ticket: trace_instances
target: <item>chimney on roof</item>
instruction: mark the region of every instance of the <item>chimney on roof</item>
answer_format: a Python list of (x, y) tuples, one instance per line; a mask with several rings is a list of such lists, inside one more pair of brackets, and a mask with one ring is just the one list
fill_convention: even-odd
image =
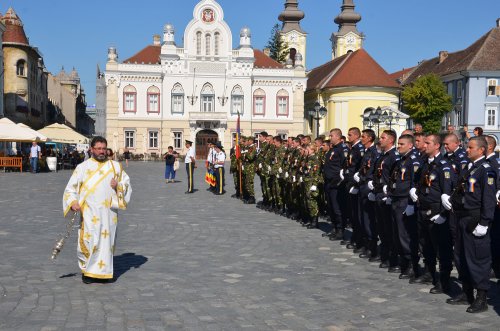
[(153, 37), (153, 45), (157, 46), (161, 45), (161, 41), (160, 37), (161, 39), (160, 35), (156, 34)]
[(440, 64), (447, 58), (449, 53), (446, 51), (440, 51), (439, 54), (439, 64)]
[(500, 19), (499, 17), (496, 21), (496, 26), (499, 27), (500, 27)]
[(270, 56), (271, 53), (270, 48), (264, 48), (263, 51), (265, 55)]

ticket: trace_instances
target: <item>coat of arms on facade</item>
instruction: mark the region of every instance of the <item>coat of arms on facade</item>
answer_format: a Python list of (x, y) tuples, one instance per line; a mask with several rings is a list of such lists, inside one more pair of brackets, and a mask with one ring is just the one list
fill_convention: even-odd
[(215, 14), (213, 10), (211, 9), (204, 9), (202, 13), (202, 21), (206, 23), (212, 23), (215, 19)]

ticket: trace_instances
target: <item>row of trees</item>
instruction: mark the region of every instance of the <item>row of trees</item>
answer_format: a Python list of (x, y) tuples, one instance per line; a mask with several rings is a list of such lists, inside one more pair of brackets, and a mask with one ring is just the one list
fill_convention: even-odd
[[(452, 100), (440, 78), (434, 74), (430, 74), (420, 77), (411, 84), (405, 87), (402, 92), (403, 107), (414, 121), (423, 125), (427, 132), (432, 133), (438, 133), (441, 129), (441, 125), (443, 116), (452, 109)], [(281, 37), (280, 29), (278, 23), (272, 29), (270, 38), (267, 46), (270, 51), (270, 57), (275, 60), (281, 63), (285, 63), (289, 55), (287, 43)]]

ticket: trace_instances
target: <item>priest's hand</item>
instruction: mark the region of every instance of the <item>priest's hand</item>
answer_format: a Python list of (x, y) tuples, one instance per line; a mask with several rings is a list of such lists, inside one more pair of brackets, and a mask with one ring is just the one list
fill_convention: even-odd
[(118, 186), (118, 183), (114, 177), (113, 179), (112, 179), (110, 184), (113, 189), (116, 190), (117, 184)]
[(75, 212), (77, 212), (81, 210), (81, 207), (77, 201), (76, 201), (71, 205), (71, 209)]

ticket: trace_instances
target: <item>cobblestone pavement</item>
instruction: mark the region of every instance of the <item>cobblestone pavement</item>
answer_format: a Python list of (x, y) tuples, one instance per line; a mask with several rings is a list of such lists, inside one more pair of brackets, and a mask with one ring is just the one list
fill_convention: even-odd
[(134, 189), (130, 209), (121, 213), (115, 262), (118, 278), (116, 284), (82, 284), (76, 260), (75, 233), (55, 263), (49, 259), (53, 244), (65, 227), (60, 206), (63, 190), (71, 171), (43, 174), (0, 173), (0, 330), (298, 330), (472, 330), (499, 330), (500, 295), (495, 283), (490, 292), (490, 308), (488, 312), (475, 315), (467, 314), (464, 306), (452, 306), (445, 304), (446, 295), (428, 295), (429, 286), (412, 285), (359, 258), (338, 244), (322, 238), (320, 230), (306, 230), (294, 222), (232, 199), (232, 180), (228, 180), (228, 195), (214, 196), (206, 190), (201, 169), (195, 170), (197, 193), (186, 196), (185, 171), (181, 168), (178, 174), (179, 183), (164, 184), (162, 163), (132, 162), (128, 169)]

